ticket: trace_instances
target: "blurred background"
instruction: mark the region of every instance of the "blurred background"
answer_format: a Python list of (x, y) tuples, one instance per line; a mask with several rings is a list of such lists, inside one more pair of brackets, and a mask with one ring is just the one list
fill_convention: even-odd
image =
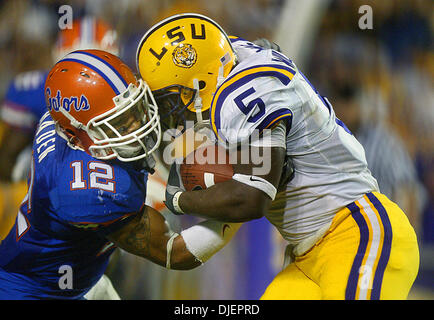
[[(191, 12), (206, 14), (219, 23), (229, 34), (252, 40), (265, 37), (279, 44), (283, 52), (293, 60), (318, 90), (330, 100), (338, 117), (345, 123), (364, 146), (369, 167), (378, 181), (382, 192), (399, 204), (407, 214), (418, 236), (421, 256), (420, 272), (408, 299), (434, 299), (434, 93), (433, 89), (434, 61), (433, 48), (434, 2), (430, 0), (384, 0), (380, 1), (358, 0), (187, 0), (77, 0), (73, 1), (41, 0), (0, 0), (0, 7), (0, 180), (0, 239), (4, 238), (14, 222), (18, 207), (26, 192), (25, 176), (28, 160), (28, 150), (41, 108), (39, 100), (25, 93), (39, 88), (46, 72), (55, 62), (57, 49), (66, 43), (65, 37), (59, 42), (59, 23), (65, 12), (58, 9), (64, 4), (72, 7), (73, 20), (92, 17), (104, 22), (114, 33), (102, 36), (104, 41), (115, 42), (120, 57), (135, 71), (135, 52), (139, 40), (151, 25), (174, 13)], [(264, 218), (244, 224), (232, 242), (203, 266), (191, 271), (171, 271), (135, 257), (119, 249), (112, 257), (107, 273), (122, 299), (258, 299), (268, 284), (281, 269), (285, 244), (278, 233)], [(166, 215), (174, 229), (180, 230), (196, 222), (195, 218), (166, 214), (163, 203), (166, 168), (160, 164), (157, 174), (151, 177), (147, 202)]]

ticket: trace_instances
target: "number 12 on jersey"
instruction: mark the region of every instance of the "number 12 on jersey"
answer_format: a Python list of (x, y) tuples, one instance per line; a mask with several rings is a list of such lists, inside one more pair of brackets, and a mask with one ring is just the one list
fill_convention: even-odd
[(91, 161), (87, 163), (88, 173), (87, 177), (84, 177), (83, 170), (83, 161), (74, 161), (69, 165), (73, 170), (73, 179), (70, 183), (71, 190), (94, 189), (99, 189), (110, 192), (115, 192), (116, 188), (116, 184), (114, 180), (114, 172), (113, 167), (103, 162)]

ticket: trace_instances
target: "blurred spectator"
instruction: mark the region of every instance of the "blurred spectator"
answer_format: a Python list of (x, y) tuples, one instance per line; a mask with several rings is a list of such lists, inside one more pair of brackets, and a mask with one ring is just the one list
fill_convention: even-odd
[[(0, 133), (0, 172), (0, 240), (6, 235), (12, 225), (19, 206), (26, 192), (26, 182), (22, 181), (12, 184), (3, 182), (9, 180), (18, 154), (31, 141), (32, 137), (21, 131), (11, 133), (10, 127), (5, 120), (15, 118), (21, 125), (27, 125), (32, 121), (32, 117), (28, 117), (11, 112), (5, 112), (4, 99), (5, 95), (11, 96), (13, 95), (22, 101), (25, 100), (35, 108), (35, 101), (19, 94), (19, 90), (24, 87), (33, 88), (44, 81), (38, 73), (28, 73), (28, 76), (18, 77), (14, 81), (10, 81), (19, 73), (27, 72), (41, 68), (48, 68), (51, 64), (51, 48), (54, 38), (55, 31), (54, 27), (55, 17), (51, 11), (44, 6), (32, 1), (19, 0), (15, 1), (5, 1), (0, 4), (0, 57), (3, 61), (0, 65), (0, 96), (2, 103), (1, 108)], [(36, 100), (43, 101), (43, 92), (41, 92)], [(17, 110), (21, 111), (17, 105)]]
[[(427, 181), (433, 169), (432, 162), (434, 147), (433, 69), (432, 38), (432, 26), (430, 22), (433, 6), (433, 1), (369, 1), (356, 0), (350, 1), (335, 0), (331, 2), (329, 9), (325, 15), (312, 56), (310, 67), (310, 75), (320, 92), (328, 96), (335, 109), (337, 116), (345, 123), (364, 146), (369, 167), (378, 181), (381, 191), (397, 202), (408, 215), (420, 238), (422, 230), (422, 220), (426, 222), (428, 211), (424, 211), (424, 204), (430, 207), (432, 191), (432, 184)], [(357, 25), (359, 6), (367, 4), (373, 8), (374, 22), (374, 30), (360, 30)], [(432, 229), (426, 232), (433, 234)], [(420, 165), (416, 166), (416, 159)]]
[(379, 40), (384, 44), (391, 61), (394, 65), (407, 64), (412, 60), (412, 56), (415, 50), (428, 50), (432, 44), (432, 37), (429, 22), (418, 9), (431, 9), (422, 1), (399, 1), (392, 6), (388, 16), (382, 21), (378, 27)]
[[(387, 194), (404, 209), (415, 229), (420, 243), (420, 253), (421, 265), (412, 296), (416, 299), (432, 299), (434, 295), (433, 289), (434, 199), (434, 58), (432, 41), (434, 2), (429, 0), (374, 1), (370, 0), (336, 0), (331, 2), (329, 10), (324, 16), (312, 55), (309, 75), (320, 92), (327, 95), (334, 106), (337, 116), (347, 124), (365, 148), (368, 165), (379, 183), (381, 191)], [(374, 30), (360, 30), (357, 25), (357, 14), (359, 6), (369, 4), (373, 9)]]
[[(31, 144), (39, 119), (46, 111), (44, 91), (45, 80), (48, 73), (48, 69), (32, 69), (19, 73), (11, 82), (0, 110), (0, 120), (4, 125), (3, 138), (0, 142), (0, 181), (17, 181), (26, 179), (30, 161), (30, 149), (22, 162), (28, 165), (20, 165), (20, 173), (14, 173), (13, 168), (20, 164), (19, 155), (25, 148)], [(49, 64), (53, 64), (71, 51), (87, 48), (105, 50), (114, 54), (119, 55), (119, 46), (116, 32), (108, 25), (100, 19), (96, 19), (92, 17), (85, 17), (74, 20), (71, 29), (66, 28), (58, 33), (56, 44), (52, 46), (46, 45), (50, 51), (45, 57)], [(32, 18), (37, 21), (46, 15)], [(34, 12), (35, 8), (30, 8), (31, 18)], [(34, 39), (37, 33), (29, 31)], [(21, 28), (31, 30), (31, 25)], [(32, 52), (23, 48), (22, 51)]]
[[(338, 117), (345, 123), (365, 149), (365, 153), (369, 168), (378, 182), (381, 192), (389, 197), (392, 201), (396, 202), (407, 215), (418, 235), (420, 230), (420, 209), (419, 202), (421, 191), (420, 186), (414, 164), (401, 140), (392, 129), (385, 122), (368, 119), (362, 115), (366, 110), (364, 103), (375, 104), (372, 98), (363, 97), (358, 84), (348, 80), (348, 82), (337, 86), (333, 97), (333, 106)], [(366, 92), (363, 94), (367, 95), (370, 93)]]

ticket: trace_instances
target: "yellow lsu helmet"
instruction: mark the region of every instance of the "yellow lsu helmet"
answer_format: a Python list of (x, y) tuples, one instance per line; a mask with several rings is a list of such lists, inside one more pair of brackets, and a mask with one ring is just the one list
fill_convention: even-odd
[(196, 113), (198, 122), (203, 122), (202, 113), (210, 108), (213, 96), (217, 88), (232, 69), (236, 62), (236, 57), (229, 38), (222, 28), (213, 20), (203, 15), (192, 13), (174, 15), (165, 19), (151, 27), (142, 38), (137, 49), (136, 58), (137, 67), (141, 77), (150, 87), (159, 106), (161, 123), (166, 127), (173, 128)]

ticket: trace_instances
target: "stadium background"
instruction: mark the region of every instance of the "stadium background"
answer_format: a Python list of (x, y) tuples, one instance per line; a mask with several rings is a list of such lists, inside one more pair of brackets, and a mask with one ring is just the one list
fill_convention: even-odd
[[(216, 20), (228, 33), (250, 40), (265, 37), (279, 44), (283, 52), (294, 60), (320, 92), (334, 104), (338, 116), (351, 127), (360, 131), (360, 139), (369, 153), (370, 163), (383, 191), (404, 208), (418, 235), (421, 253), (420, 271), (409, 299), (434, 299), (434, 118), (433, 91), (434, 57), (433, 53), (434, 3), (430, 0), (387, 0), (379, 1), (357, 0), (200, 0), (90, 0), (63, 1), (49, 0), (1, 0), (0, 6), (0, 100), (4, 96), (8, 84), (16, 74), (25, 71), (50, 68), (52, 47), (58, 30), (59, 5), (69, 4), (73, 9), (73, 17), (95, 16), (108, 22), (117, 30), (121, 44), (121, 57), (135, 70), (135, 49), (140, 38), (152, 24), (174, 13), (189, 12), (203, 13)], [(285, 243), (264, 218), (245, 224), (230, 244), (204, 265), (192, 271), (177, 271), (167, 270), (119, 250), (114, 254), (107, 272), (122, 299), (258, 299), (267, 285), (281, 268)], [(0, 237), (4, 238), (14, 221), (18, 207), (26, 191), (25, 182), (12, 182), (2, 181), (0, 185)], [(152, 177), (148, 202), (163, 211), (165, 169), (161, 168), (159, 176)], [(364, 15), (358, 11), (361, 5), (370, 5), (373, 15), (373, 29), (359, 29), (359, 19)], [(185, 228), (197, 221), (191, 217), (174, 217), (164, 212), (175, 229)], [(0, 129), (0, 139), (4, 126), (2, 122)]]

